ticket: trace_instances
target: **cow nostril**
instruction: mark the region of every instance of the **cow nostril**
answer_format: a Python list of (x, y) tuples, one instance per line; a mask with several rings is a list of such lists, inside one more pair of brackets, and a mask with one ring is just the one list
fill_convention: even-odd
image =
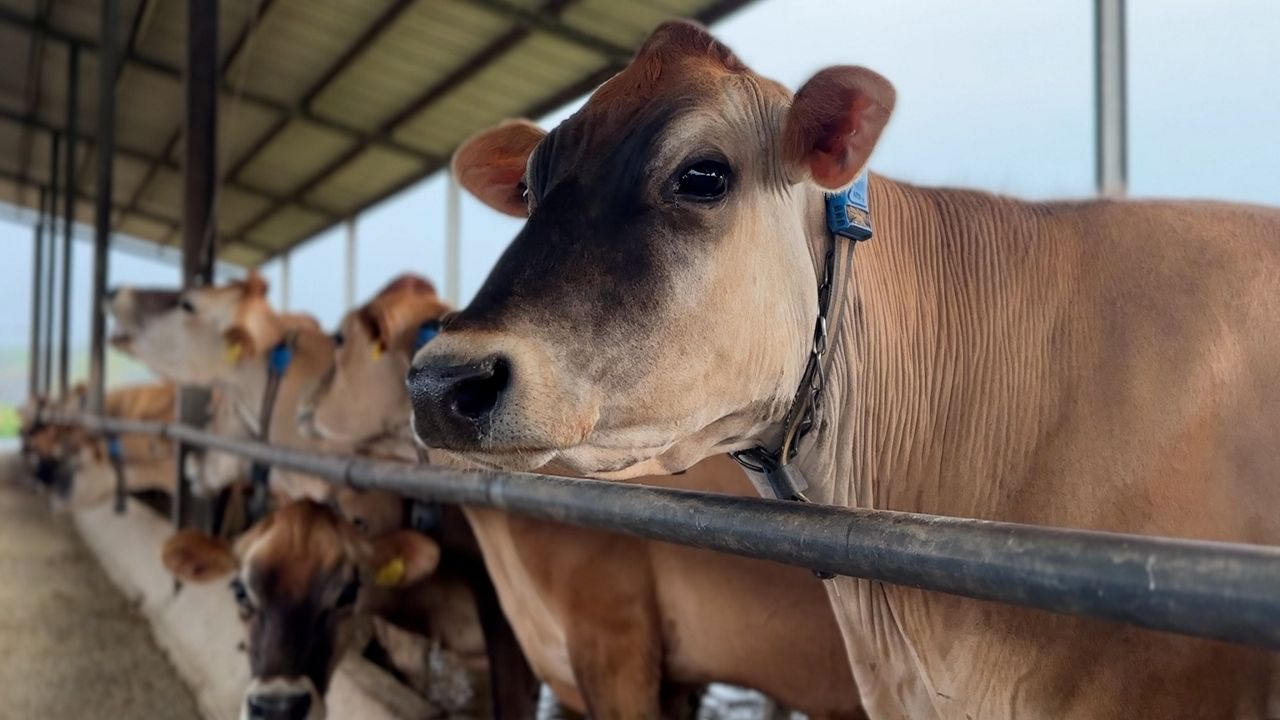
[(310, 713), (312, 701), (310, 693), (300, 693), (278, 694), (251, 694), (246, 701), (248, 719), (253, 720), (306, 720)]
[(510, 380), (510, 366), (505, 358), (496, 357), (478, 373), (459, 382), (454, 391), (454, 407), (458, 414), (472, 420), (479, 419), (493, 410)]

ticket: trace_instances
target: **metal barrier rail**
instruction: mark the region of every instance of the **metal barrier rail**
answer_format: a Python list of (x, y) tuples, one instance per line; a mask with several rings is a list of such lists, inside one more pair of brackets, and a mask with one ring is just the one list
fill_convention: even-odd
[(48, 417), (51, 422), (70, 422), (100, 433), (158, 435), (310, 474), (357, 488), (382, 489), (425, 500), (492, 507), (523, 515), (912, 587), (1280, 650), (1280, 548), (1115, 534), (888, 511), (843, 508), (531, 474), (460, 470), (310, 453), (217, 436), (182, 425), (86, 417)]

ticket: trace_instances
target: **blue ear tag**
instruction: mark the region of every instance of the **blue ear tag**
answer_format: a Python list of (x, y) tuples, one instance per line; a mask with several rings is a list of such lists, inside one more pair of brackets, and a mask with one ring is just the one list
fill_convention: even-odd
[(438, 320), (432, 320), (424, 323), (419, 327), (415, 340), (414, 352), (415, 353), (439, 334), (440, 330), (440, 324)]
[(107, 447), (108, 457), (112, 460), (118, 461), (123, 459), (123, 451), (121, 443), (118, 437), (113, 436), (108, 438), (107, 443)]
[(849, 188), (839, 193), (827, 194), (826, 199), (828, 228), (833, 234), (840, 235), (856, 241), (868, 240), (873, 236), (869, 205), (868, 177), (865, 169), (855, 180)]
[(287, 342), (282, 342), (273, 348), (269, 356), (270, 370), (277, 374), (283, 374), (287, 369), (292, 359), (293, 351)]

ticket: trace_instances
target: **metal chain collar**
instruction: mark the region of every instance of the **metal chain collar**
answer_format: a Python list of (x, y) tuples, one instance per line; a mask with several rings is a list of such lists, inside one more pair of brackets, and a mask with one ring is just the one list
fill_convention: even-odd
[[(777, 451), (771, 451), (760, 445), (733, 453), (732, 457), (747, 470), (769, 476), (788, 464), (798, 451), (798, 443), (813, 427), (820, 404), (821, 392), (825, 384), (825, 372), (823, 359), (828, 349), (828, 315), (834, 278), (836, 246), (841, 241), (837, 236), (825, 256), (823, 277), (818, 289), (818, 311), (810, 354), (798, 389), (785, 416), (783, 439)], [(808, 502), (803, 493), (804, 487), (786, 489), (774, 487), (770, 489), (780, 497)], [(783, 497), (779, 490), (789, 491), (792, 497)]]

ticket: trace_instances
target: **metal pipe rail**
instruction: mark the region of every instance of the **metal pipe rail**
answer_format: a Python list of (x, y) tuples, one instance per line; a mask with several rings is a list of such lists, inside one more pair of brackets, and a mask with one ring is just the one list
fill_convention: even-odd
[(333, 482), (363, 489), (382, 489), (425, 500), (490, 507), (534, 517), (900, 585), (1280, 650), (1280, 548), (1116, 534), (888, 511), (843, 508), (531, 474), (460, 470), (310, 453), (213, 435), (187, 426), (82, 416), (46, 418), (53, 422), (72, 422), (94, 432), (154, 434), (321, 477)]

